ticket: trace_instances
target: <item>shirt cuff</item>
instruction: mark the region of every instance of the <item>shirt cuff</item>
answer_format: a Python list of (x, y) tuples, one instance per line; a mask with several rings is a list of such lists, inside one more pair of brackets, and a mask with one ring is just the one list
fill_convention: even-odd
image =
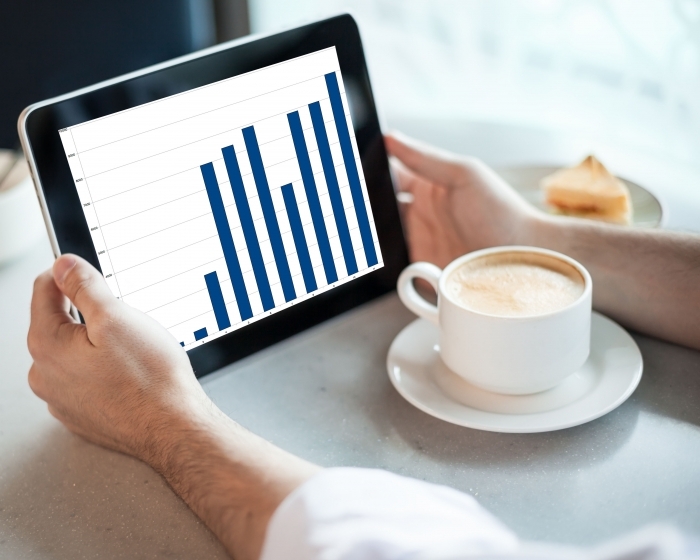
[(353, 468), (332, 468), (320, 472), (298, 488), (283, 501), (270, 520), (260, 560), (339, 560), (413, 558), (429, 557), (436, 560), (474, 555), (512, 552), (518, 548), (518, 538), (470, 496), (450, 488), (399, 476), (382, 470)]

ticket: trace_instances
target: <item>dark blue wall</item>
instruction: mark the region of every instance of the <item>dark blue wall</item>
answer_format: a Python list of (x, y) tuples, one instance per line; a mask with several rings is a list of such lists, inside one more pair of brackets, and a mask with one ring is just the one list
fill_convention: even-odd
[(16, 129), (17, 117), (23, 108), (31, 103), (193, 51), (213, 43), (215, 37), (212, 0), (5, 0), (0, 11), (0, 148), (12, 148), (18, 144)]

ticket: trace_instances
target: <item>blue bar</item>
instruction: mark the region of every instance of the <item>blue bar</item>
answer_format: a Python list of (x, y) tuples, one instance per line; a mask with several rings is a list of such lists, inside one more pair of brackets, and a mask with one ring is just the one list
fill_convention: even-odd
[(319, 102), (313, 102), (309, 107), (324, 172), (337, 227), (348, 274), (355, 274), (358, 270), (355, 255), (352, 245), (348, 226), (339, 186), (332, 157), (326, 130)]
[(337, 272), (335, 267), (328, 235), (320, 203), (317, 186), (314, 177), (300, 120), (299, 113), (296, 111), (287, 115), (305, 190), (306, 195), (310, 210), (327, 282), (330, 284), (338, 280)]
[(325, 75), (326, 82), (340, 143), (351, 192), (368, 266), (376, 265), (378, 261), (369, 221), (366, 207), (347, 123), (335, 71)]
[(252, 169), (267, 228), (285, 299), (288, 302), (295, 299), (296, 295), (275, 211), (254, 128), (252, 125), (242, 130), (243, 135)]
[(184, 342), (180, 342), (180, 344), (183, 348), (185, 345), (185, 343)]
[(207, 337), (208, 333), (206, 328), (203, 328), (193, 332), (196, 341), (200, 340)]
[(317, 289), (317, 284), (315, 278), (306, 240), (292, 184), (288, 184), (281, 187), (284, 200), (291, 227), (293, 237), (300, 263), (303, 277), (307, 293), (311, 293)]
[(219, 330), (223, 330), (231, 326), (231, 322), (227, 310), (216, 271), (204, 275), (204, 277), (209, 295), (213, 308)]
[(240, 265), (234, 244), (230, 227), (212, 163), (208, 163), (200, 166), (206, 188), (224, 255), (239, 310), (242, 320), (247, 320), (253, 316)]
[(263, 259), (248, 200), (245, 190), (236, 154), (232, 145), (222, 148), (223, 156), (242, 227), (263, 307), (265, 311), (269, 310), (275, 307), (268, 277)]

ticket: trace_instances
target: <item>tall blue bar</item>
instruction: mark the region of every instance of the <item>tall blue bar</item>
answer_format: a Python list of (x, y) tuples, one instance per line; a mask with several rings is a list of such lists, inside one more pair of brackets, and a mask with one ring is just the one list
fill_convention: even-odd
[(289, 219), (293, 237), (298, 256), (307, 293), (313, 292), (317, 289), (317, 285), (314, 274), (307, 243), (302, 224), (292, 183), (281, 187), (286, 209)]
[(252, 265), (264, 311), (270, 310), (275, 307), (268, 277), (263, 259), (248, 200), (245, 190), (236, 154), (232, 145), (221, 149), (233, 193)]
[(207, 288), (214, 312), (219, 330), (223, 330), (231, 326), (231, 322), (227, 310), (216, 271), (204, 275), (204, 277)]
[(296, 111), (287, 115), (304, 186), (307, 199), (326, 277), (328, 284), (338, 281), (338, 277), (333, 258), (326, 226), (320, 203), (317, 187), (311, 165), (307, 147), (300, 120), (299, 113)]
[(342, 152), (356, 214), (368, 266), (376, 265), (378, 261), (365, 202), (361, 186), (360, 179), (353, 150), (336, 74), (334, 71), (325, 75), (325, 79)]
[(288, 302), (295, 299), (296, 295), (276, 215), (256, 135), (253, 125), (242, 129), (243, 135), (265, 220), (285, 299)]
[(349, 231), (347, 220), (335, 169), (325, 126), (319, 101), (309, 105), (312, 122), (314, 129), (331, 202), (335, 218), (347, 271), (349, 275), (356, 273), (358, 269)]
[(206, 328), (203, 328), (193, 332), (196, 341), (200, 340), (207, 337), (208, 333)]
[(207, 163), (200, 167), (216, 225), (218, 234), (231, 280), (237, 304), (242, 320), (247, 320), (253, 316), (240, 265), (234, 244), (230, 227), (212, 163)]

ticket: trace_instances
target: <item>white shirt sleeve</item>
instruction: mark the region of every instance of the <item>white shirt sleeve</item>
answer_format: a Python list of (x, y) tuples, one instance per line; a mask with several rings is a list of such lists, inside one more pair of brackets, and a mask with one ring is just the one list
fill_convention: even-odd
[(593, 550), (584, 550), (545, 544), (524, 543), (511, 531), (483, 508), (470, 496), (450, 488), (403, 477), (379, 470), (352, 468), (335, 468), (322, 471), (297, 489), (279, 506), (270, 521), (260, 560), (415, 560), (419, 559), (444, 560), (474, 559), (545, 560), (553, 559), (628, 560), (687, 560), (700, 557), (700, 549), (671, 528), (655, 526)]

